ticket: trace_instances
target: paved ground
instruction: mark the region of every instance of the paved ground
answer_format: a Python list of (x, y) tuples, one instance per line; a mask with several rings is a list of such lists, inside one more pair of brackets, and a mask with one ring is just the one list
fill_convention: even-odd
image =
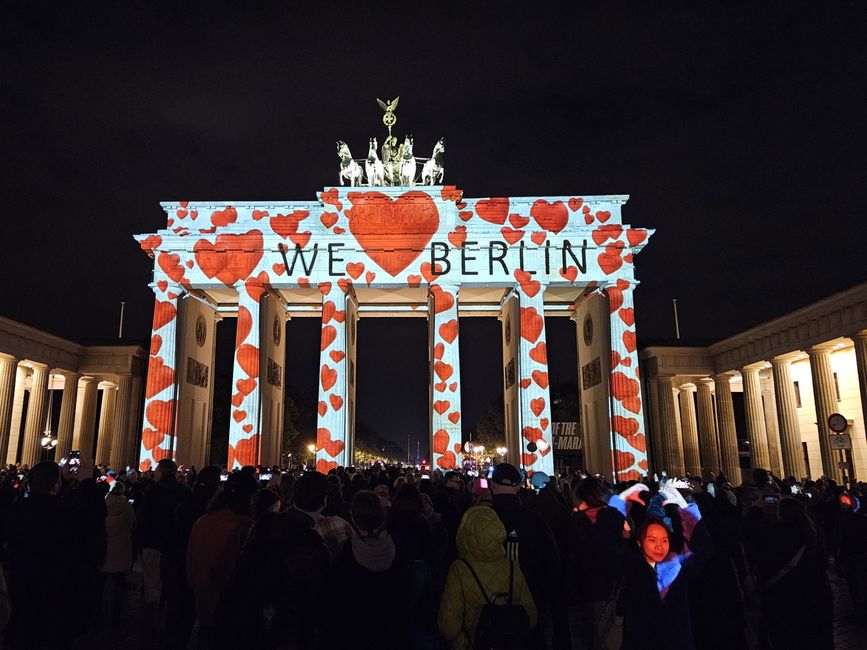
[(867, 650), (867, 621), (859, 620), (852, 608), (851, 602), (845, 581), (836, 577), (833, 571), (830, 572), (831, 583), (835, 601), (835, 614), (834, 631), (835, 649), (840, 650)]

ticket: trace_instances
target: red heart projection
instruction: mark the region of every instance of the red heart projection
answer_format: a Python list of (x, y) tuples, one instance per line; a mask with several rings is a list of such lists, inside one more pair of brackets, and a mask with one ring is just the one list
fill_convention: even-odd
[(631, 308), (626, 308), (620, 309), (618, 313), (620, 318), (626, 325), (631, 327), (635, 323), (634, 314), (634, 309), (630, 307)]
[(599, 227), (592, 232), (592, 237), (597, 246), (599, 246), (609, 239), (617, 240), (621, 234), (623, 229), (621, 225), (617, 224), (612, 224), (610, 225), (604, 225)]
[(337, 283), (340, 288), (344, 293), (348, 293), (352, 285), (352, 281), (347, 278), (340, 278)]
[(433, 407), (435, 412), (441, 415), (447, 411), (450, 406), (450, 402), (445, 400), (439, 400), (434, 402)]
[(557, 201), (553, 203), (549, 203), (545, 200), (540, 199), (535, 201), (531, 209), (530, 213), (540, 227), (556, 234), (564, 229), (568, 222), (568, 211), (566, 205), (561, 201)]
[(578, 272), (578, 268), (574, 266), (570, 266), (565, 269), (561, 268), (559, 272), (562, 277), (570, 282), (575, 282)]
[(231, 402), (234, 407), (239, 407), (243, 402), (245, 396), (241, 393), (237, 393), (232, 396)]
[(544, 327), (544, 318), (537, 311), (534, 307), (520, 308), (520, 321), (521, 337), (533, 343), (537, 341)]
[(156, 356), (161, 348), (162, 344), (162, 337), (157, 334), (152, 336), (150, 348), (150, 356)]
[(628, 352), (634, 352), (636, 348), (636, 335), (634, 331), (628, 330), (623, 333), (622, 340)]
[(252, 317), (248, 309), (241, 305), (238, 312), (236, 335), (236, 342), (241, 343), (247, 338), (252, 328)]
[(547, 365), (547, 348), (545, 342), (539, 342), (535, 347), (530, 350), (529, 355), (531, 359), (543, 365)]
[(334, 411), (339, 411), (342, 407), (344, 402), (343, 398), (335, 394), (329, 396), (329, 400)]
[(611, 392), (624, 408), (634, 413), (638, 414), (641, 410), (640, 391), (639, 382), (626, 376), (623, 372), (611, 372), (611, 379), (610, 386)]
[(609, 309), (612, 314), (622, 306), (624, 298), (623, 295), (622, 290), (614, 288), (607, 288), (606, 291), (609, 301)]
[(538, 418), (545, 409), (546, 403), (544, 398), (537, 398), (530, 401), (530, 409)]
[(335, 461), (329, 461), (323, 458), (321, 458), (316, 461), (316, 471), (323, 474), (327, 475), (330, 470), (338, 468), (338, 463)]
[(146, 391), (146, 398), (149, 399), (158, 394), (174, 383), (175, 374), (172, 368), (164, 364), (162, 357), (152, 357), (149, 364)]
[(318, 288), (320, 292), (323, 296), (327, 295), (331, 291), (332, 283), (330, 282), (322, 282), (318, 284)]
[(337, 336), (337, 332), (336, 328), (330, 325), (322, 327), (320, 349), (325, 350), (333, 343)]
[(239, 423), (244, 420), (247, 416), (247, 412), (240, 410), (233, 410), (232, 416), (235, 421)]
[(330, 457), (336, 457), (345, 447), (345, 443), (341, 440), (332, 440), (330, 431), (326, 428), (319, 428), (317, 431), (317, 448), (325, 451)]
[(453, 367), (450, 365), (441, 361), (436, 361), (433, 366), (434, 371), (443, 383), (447, 380), (452, 376), (453, 372)]
[[(435, 263), (432, 269), (430, 262), (425, 262), (421, 264), (420, 269), (422, 275), (427, 282), (429, 284), (433, 283), (436, 278), (443, 273), (443, 268), (439, 263)], [(409, 276), (410, 279), (418, 276)]]
[(613, 452), (615, 467), (623, 468), (625, 469), (631, 467), (635, 462), (635, 456), (630, 452), (617, 449)]
[(449, 384), (449, 388), (450, 392), (454, 392), (457, 390), (458, 384), (457, 382), (451, 382), (453, 383)]
[(165, 434), (159, 431), (153, 429), (147, 428), (142, 432), (142, 445), (149, 451), (161, 444), (165, 437)]
[(337, 363), (341, 362), (346, 356), (345, 352), (341, 351), (334, 350), (329, 353), (330, 358)]
[(529, 379), (521, 379), (520, 384), (521, 388), (526, 390), (531, 384), (532, 383), (532, 379), (527, 378)]
[(442, 339), (451, 344), (457, 338), (458, 332), (458, 322), (455, 318), (439, 326), (438, 331)]
[(223, 211), (214, 211), (211, 216), (211, 222), (213, 226), (219, 227), (223, 227), (235, 222), (237, 219), (237, 211), (231, 206), (227, 206)]
[(365, 280), (368, 285), (368, 286), (372, 283), (376, 276), (377, 275), (373, 272), (367, 272), (365, 275)]
[(524, 231), (520, 230), (515, 230), (509, 227), (505, 227), (501, 229), (501, 233), (503, 237), (509, 244), (513, 245), (522, 239), (524, 235)]
[(173, 320), (176, 315), (176, 310), (174, 306), (171, 302), (162, 302), (156, 299), (154, 310), (153, 330), (158, 330)]
[(446, 383), (445, 381), (434, 384), (434, 388), (436, 392), (445, 392), (447, 386), (447, 382)]
[(639, 422), (633, 418), (627, 418), (620, 416), (614, 416), (612, 419), (612, 426), (615, 432), (622, 436), (633, 448), (643, 453), (646, 451), (646, 439), (644, 434), (638, 434), (639, 426)]
[(618, 352), (612, 349), (611, 354), (611, 369), (615, 368), (621, 363), (621, 358)]
[(166, 433), (170, 431), (172, 420), (172, 401), (151, 400), (148, 404), (146, 410), (146, 419), (156, 430)]
[(629, 244), (634, 247), (644, 241), (647, 236), (647, 231), (643, 229), (628, 229), (626, 233)]
[(499, 225), (503, 225), (507, 217), (509, 208), (509, 199), (505, 197), (496, 197), (498, 198), (485, 199), (477, 201), (475, 206), (477, 215), (487, 222)]
[(439, 285), (431, 285), (430, 290), (434, 297), (434, 310), (436, 314), (450, 309), (454, 304), (454, 297), (450, 292), (444, 291)]
[(443, 454), (447, 449), (449, 441), (449, 434), (443, 429), (439, 429), (434, 433), (432, 444), (433, 452), (439, 454)]
[(620, 256), (622, 248), (612, 244), (610, 244), (605, 247), (605, 251), (598, 255), (598, 262), (601, 269), (607, 275), (616, 271), (622, 266), (623, 262), (622, 258)]
[(336, 188), (329, 189), (331, 190), (324, 191), (320, 194), (320, 198), (323, 203), (334, 205), (338, 211), (342, 210), (342, 204), (339, 198), (339, 190)]
[(166, 274), (170, 278), (175, 282), (179, 283), (183, 281), (185, 272), (185, 268), (180, 262), (180, 256), (178, 255), (161, 252), (157, 258), (157, 262), (160, 267)]
[(433, 354), (434, 358), (438, 359), (442, 359), (444, 353), (445, 347), (443, 343), (437, 343), (434, 348)]
[(538, 458), (535, 453), (522, 453), (522, 463), (525, 467), (528, 466), (532, 466), (536, 462)]
[(522, 430), (522, 435), (528, 442), (532, 442), (534, 443), (543, 438), (543, 433), (541, 429), (527, 426)]
[(610, 211), (596, 211), (596, 218), (602, 223), (606, 223), (611, 216)]
[(408, 191), (394, 200), (381, 192), (350, 192), (347, 196), (353, 207), (345, 212), (349, 223), (349, 230), (367, 254), (375, 263), (392, 276), (396, 276), (419, 257), (439, 227), (439, 214), (435, 203), (427, 193), (420, 191)]
[(298, 229), (299, 221), (294, 214), (286, 215), (279, 214), (270, 218), (269, 222), (272, 230), (284, 239), (288, 238), (291, 234), (296, 234)]
[(249, 434), (253, 431), (254, 427), (252, 424), (247, 424), (242, 426), (242, 430), (246, 433)]
[(245, 396), (249, 395), (256, 388), (257, 384), (257, 380), (253, 378), (249, 378), (247, 379), (240, 379), (236, 381), (236, 387), (239, 393)]
[(222, 234), (217, 236), (214, 245), (204, 239), (198, 240), (194, 246), (196, 260), (203, 273), (210, 278), (216, 278), (228, 286), (232, 286), (238, 281), (249, 277), (263, 256), (263, 239), (261, 231), (254, 230), (241, 234)]
[(324, 391), (327, 391), (333, 387), (337, 380), (337, 371), (324, 364), (321, 369), (320, 376), (321, 384)]
[(460, 419), (460, 412), (456, 411), (449, 414), (448, 418), (453, 424), (457, 424)]
[(572, 211), (578, 211), (582, 207), (583, 203), (583, 198), (570, 198), (568, 202), (569, 209)]
[(447, 185), (442, 188), (441, 193), (441, 197), (443, 201), (460, 201), (462, 196), (462, 190), (456, 189), (456, 186), (451, 185)]
[(412, 288), (418, 288), (420, 285), (423, 278), (419, 275), (408, 275), (407, 280), (408, 286)]
[(363, 263), (347, 263), (346, 268), (347, 273), (355, 280), (359, 278), (364, 271), (365, 267)]
[(543, 431), (546, 431), (550, 423), (548, 418), (541, 418), (540, 421), (540, 426)]
[(454, 247), (458, 248), (462, 247), (465, 241), (467, 236), (466, 231), (466, 226), (457, 226), (454, 231), (448, 234), (448, 240)]
[(532, 371), (532, 378), (542, 389), (546, 389), (548, 387), (549, 381), (548, 373), (537, 370)]
[(168, 286), (168, 282), (164, 280), (161, 280), (156, 283), (158, 288), (160, 292), (165, 292)]
[(326, 301), (322, 307), (322, 320), (323, 324), (327, 323), (331, 320), (334, 315), (336, 310), (336, 304), (332, 301)]
[(326, 415), (328, 407), (327, 403), (323, 401), (319, 401), (318, 406), (318, 411), (319, 415), (323, 417)]
[(541, 288), (541, 283), (532, 279), (532, 275), (531, 274), (520, 269), (516, 269), (514, 272), (514, 276), (520, 285), (525, 294), (530, 297), (533, 297), (537, 295)]
[(250, 377), (258, 377), (259, 373), (259, 348), (250, 344), (243, 344), (236, 350), (236, 357), (239, 365), (244, 372)]
[(547, 233), (543, 232), (532, 232), (531, 235), (531, 241), (537, 245), (541, 246), (547, 238)]
[(513, 214), (515, 213), (509, 215), (509, 222), (515, 229), (520, 229), (526, 226), (530, 221), (529, 217), (523, 216), (519, 214)]
[(450, 449), (437, 459), (437, 465), (442, 469), (454, 469), (456, 465), (456, 456)]
[(329, 229), (337, 223), (338, 219), (338, 215), (334, 213), (328, 212), (324, 212), (320, 218), (321, 223), (325, 226), (326, 229)]

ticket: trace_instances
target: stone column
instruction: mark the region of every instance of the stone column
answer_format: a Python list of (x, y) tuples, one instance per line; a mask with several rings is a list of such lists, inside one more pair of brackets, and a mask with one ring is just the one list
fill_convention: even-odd
[(326, 474), (330, 469), (347, 465), (347, 451), (352, 435), (350, 415), (350, 388), (354, 388), (354, 362), (350, 355), (352, 350), (350, 338), (356, 326), (353, 305), (354, 298), (349, 294), (350, 288), (344, 289), (335, 283), (321, 283), (319, 287), (322, 294), (322, 323), (320, 344), (319, 399), (318, 410), (316, 451), (316, 470)]
[(695, 399), (696, 388), (688, 384), (680, 387), (679, 404), (680, 408), (682, 436), (685, 466), (686, 471), (693, 476), (701, 476), (701, 464), (696, 416)]
[[(609, 327), (612, 364), (609, 379), (609, 410), (611, 418), (611, 438), (613, 442), (614, 474), (620, 480), (637, 479), (647, 473), (647, 461), (644, 414), (642, 409), (633, 297), (634, 280), (630, 281), (620, 278), (616, 284), (605, 289), (609, 307)], [(618, 358), (617, 366), (612, 362)]]
[(75, 408), (80, 374), (71, 372), (62, 372), (64, 379), (64, 386), (62, 394), (60, 416), (57, 433), (56, 459), (67, 457), (72, 448)]
[(831, 448), (829, 439), (832, 434), (828, 426), (828, 417), (838, 410), (833, 372), (831, 364), (831, 349), (819, 347), (813, 347), (808, 350), (816, 411), (819, 445), (823, 467), (823, 473), (839, 483), (842, 479), (842, 472), (838, 465), (838, 455)]
[(103, 389), (103, 397), (101, 405), (97, 438), (97, 447), (95, 457), (95, 464), (100, 464), (105, 465), (109, 463), (113, 439), (115, 435), (114, 424), (117, 390), (115, 386), (111, 386)]
[(777, 421), (776, 401), (774, 395), (773, 378), (766, 378), (760, 382), (762, 389), (762, 402), (764, 413), (765, 429), (767, 433), (768, 445), (768, 451), (770, 459), (770, 468), (774, 475), (782, 477), (784, 475), (782, 465), (780, 445), (780, 436)]
[(676, 407), (673, 389), (674, 377), (657, 377), (657, 386), (659, 405), (659, 416), (662, 435), (661, 447), (664, 453), (664, 464), (662, 468), (671, 476), (680, 476), (684, 475), (685, 467), (682, 452), (682, 445), (679, 439), (680, 435), (677, 425)]
[(127, 445), (130, 415), (131, 375), (119, 375), (117, 385), (114, 409), (114, 415), (111, 426), (111, 433), (112, 437), (109, 454), (109, 466), (119, 473), (125, 469), (125, 452)]
[(6, 454), (6, 463), (13, 464), (19, 461), (18, 451), (22, 422), (24, 418), (24, 398), (26, 390), (26, 380), (28, 372), (28, 367), (19, 364), (16, 370), (15, 379), (15, 386), (13, 394), (13, 404), (10, 418), (9, 433)]
[(751, 464), (753, 468), (770, 469), (771, 465), (768, 444), (768, 439), (765, 425), (759, 374), (759, 368), (741, 368), (741, 373), (743, 381), (747, 433), (750, 444), (750, 452)]
[(718, 474), (721, 469), (718, 438), (712, 393), (713, 381), (706, 378), (696, 382), (697, 389), (698, 421), (698, 433), (700, 444), (700, 455), (704, 472), (704, 477), (708, 478), (710, 473)]
[(40, 364), (33, 364), (33, 371), (31, 388), (25, 423), (24, 440), (22, 451), (22, 462), (32, 468), (37, 463), (41, 461), (41, 442), (46, 421), (46, 410), (48, 391), (49, 368)]
[(545, 284), (530, 280), (516, 287), (519, 305), (518, 350), (517, 360), (519, 381), (518, 388), (519, 416), (519, 430), (521, 434), (521, 446), (520, 466), (527, 471), (541, 471), (553, 476), (554, 469), (551, 436), (551, 406), (547, 357), (547, 343), (544, 316), (544, 298)]
[(73, 440), (72, 449), (80, 451), (84, 455), (89, 457), (93, 452), (93, 446), (96, 422), (97, 390), (98, 381), (91, 377), (83, 377), (79, 383), (75, 414)]
[[(859, 381), (861, 408), (865, 424), (867, 424), (867, 331), (863, 331), (852, 336), (854, 347), (858, 377)], [(854, 462), (854, 455), (850, 453), (852, 457)]]
[(783, 466), (783, 471), (786, 477), (793, 476), (799, 480), (805, 477), (801, 436), (797, 413), (797, 407), (791, 375), (790, 360), (783, 358), (776, 358), (771, 360), (780, 436), (780, 443)]
[(249, 286), (237, 284), (239, 302), (232, 384), (233, 390), (231, 417), (229, 421), (229, 443), (227, 464), (230, 470), (259, 463), (261, 442), (260, 431), (261, 419), (260, 370), (260, 346), (261, 334), (259, 301), (265, 289), (260, 286)]
[(140, 443), (138, 439), (139, 429), (139, 418), (141, 407), (143, 378), (138, 375), (133, 375), (131, 385), (130, 403), (128, 428), (124, 443), (122, 455), (122, 461), (124, 465), (129, 465), (136, 468), (139, 464)]
[(645, 379), (645, 382), (652, 420), (652, 436), (649, 436), (648, 442), (651, 452), (651, 471), (658, 473), (665, 468), (666, 460), (666, 453), (664, 442), (663, 430), (661, 425), (658, 383), (656, 378)]
[(461, 445), (462, 441), (458, 303), (458, 285), (434, 285), (430, 287), (428, 298), (430, 397), (431, 467), (447, 469), (460, 468), (462, 463)]
[(154, 468), (159, 460), (173, 457), (175, 446), (175, 433), (177, 386), (176, 363), (178, 311), (178, 301), (183, 292), (179, 285), (154, 285), (155, 301), (145, 397), (145, 408), (143, 417), (139, 469), (145, 471)]
[(5, 458), (9, 440), (15, 391), (15, 383), (18, 360), (12, 357), (0, 357), (0, 458)]
[(722, 469), (732, 486), (737, 486), (742, 482), (737, 443), (737, 438), (730, 382), (731, 378), (730, 374), (722, 373), (714, 376), (717, 411), (717, 422), (718, 426)]

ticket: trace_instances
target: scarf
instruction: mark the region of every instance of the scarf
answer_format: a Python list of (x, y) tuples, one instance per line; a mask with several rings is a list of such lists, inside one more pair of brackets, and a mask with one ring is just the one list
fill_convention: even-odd
[(356, 533), (351, 539), (351, 545), (353, 556), (358, 564), (370, 571), (376, 573), (384, 572), (391, 566), (395, 556), (395, 545), (387, 531), (383, 530), (374, 536), (362, 537)]

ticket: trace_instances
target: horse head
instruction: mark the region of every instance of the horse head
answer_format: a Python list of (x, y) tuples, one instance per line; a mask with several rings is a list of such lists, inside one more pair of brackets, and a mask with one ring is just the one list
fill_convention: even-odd
[(404, 142), (403, 149), (403, 157), (407, 159), (411, 158), (413, 154), (413, 135), (407, 135)]

